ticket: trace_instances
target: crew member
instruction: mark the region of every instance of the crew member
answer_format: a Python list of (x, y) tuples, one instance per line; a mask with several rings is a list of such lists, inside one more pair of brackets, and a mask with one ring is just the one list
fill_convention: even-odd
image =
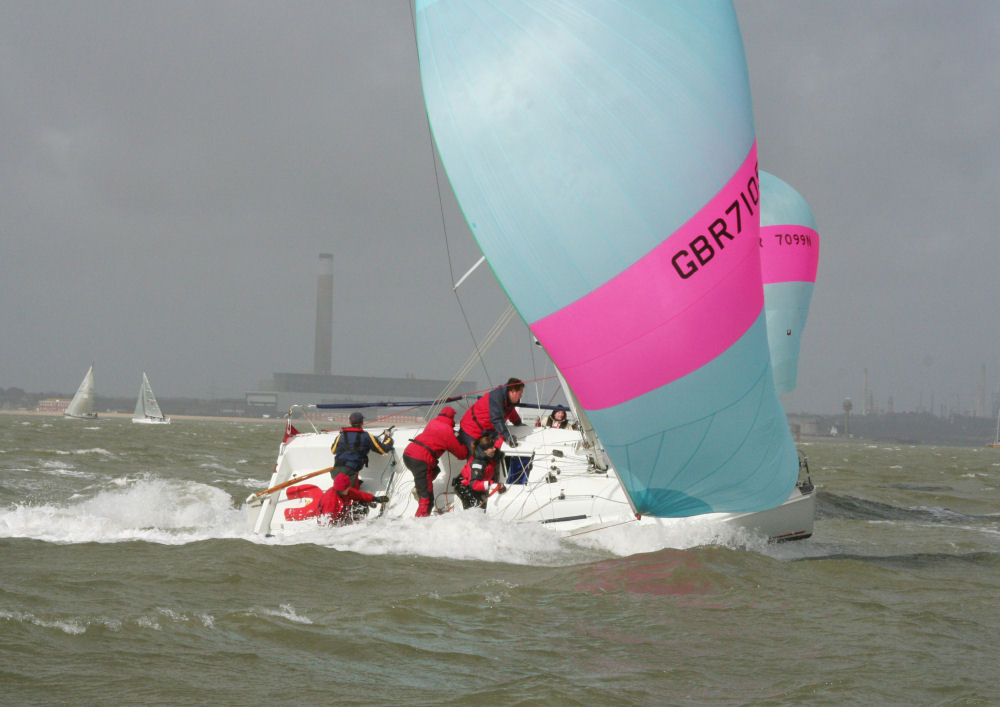
[(358, 476), (360, 470), (368, 464), (368, 454), (373, 451), (384, 455), (393, 449), (393, 441), (387, 432), (382, 434), (380, 439), (361, 428), (365, 417), (359, 412), (353, 412), (349, 418), (349, 426), (342, 428), (337, 438), (331, 446), (331, 452), (335, 455), (334, 466), (330, 473), (335, 479), (338, 474), (347, 474), (350, 478), (352, 488), (357, 488), (361, 485)]
[(569, 427), (569, 422), (567, 418), (567, 413), (565, 408), (560, 406), (556, 408), (547, 416), (539, 421), (538, 426), (549, 428), (565, 429)]
[(512, 447), (516, 447), (516, 439), (505, 423), (509, 420), (515, 425), (521, 425), (522, 421), (516, 409), (523, 395), (524, 383), (518, 379), (513, 377), (508, 379), (506, 384), (498, 387), (481, 396), (462, 416), (459, 438), (471, 451), (477, 440), (486, 432), (493, 431)]
[(403, 462), (413, 475), (419, 504), (415, 516), (420, 517), (429, 516), (433, 501), (433, 482), (439, 473), (438, 460), (445, 452), (450, 452), (460, 460), (468, 458), (469, 451), (457, 438), (454, 428), (455, 409), (446, 406), (404, 449)]
[(506, 487), (495, 480), (497, 466), (504, 454), (498, 450), (504, 441), (493, 432), (487, 432), (474, 443), (472, 454), (463, 469), (460, 476), (453, 482), (456, 492), (465, 509), (472, 507), (486, 507), (487, 499), (494, 493), (506, 493)]
[(334, 479), (332, 487), (326, 491), (320, 499), (318, 511), (321, 520), (331, 525), (344, 525), (352, 523), (367, 514), (370, 505), (388, 502), (388, 496), (376, 496), (356, 488), (351, 487), (352, 481), (347, 473), (340, 473)]

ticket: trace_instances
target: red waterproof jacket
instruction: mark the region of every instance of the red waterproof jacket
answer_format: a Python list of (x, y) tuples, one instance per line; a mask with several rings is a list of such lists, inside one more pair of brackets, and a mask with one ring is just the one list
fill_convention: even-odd
[(436, 467), (438, 458), (448, 450), (459, 459), (467, 459), (469, 450), (457, 438), (454, 431), (454, 418), (444, 414), (440, 414), (428, 423), (424, 430), (411, 441), (404, 450), (404, 456), (427, 462), (429, 470)]
[(486, 482), (494, 482), (497, 463), (501, 456), (498, 448), (503, 444), (503, 439), (498, 439), (494, 447), (498, 450), (492, 458), (483, 453), (479, 447), (474, 450), (473, 457), (468, 460), (461, 472), (461, 483), (477, 492), (483, 492), (487, 490)]
[(354, 488), (348, 488), (346, 494), (343, 498), (331, 487), (322, 496), (319, 503), (318, 514), (329, 522), (334, 523), (344, 520), (348, 515), (348, 510), (355, 501), (369, 503), (374, 500), (374, 495)]
[(496, 430), (506, 441), (511, 442), (510, 435), (505, 423), (506, 419), (517, 425), (521, 425), (521, 419), (515, 407), (511, 402), (507, 394), (507, 387), (503, 385), (496, 388), (480, 397), (464, 414), (461, 421), (461, 429), (474, 439), (478, 439), (485, 431)]

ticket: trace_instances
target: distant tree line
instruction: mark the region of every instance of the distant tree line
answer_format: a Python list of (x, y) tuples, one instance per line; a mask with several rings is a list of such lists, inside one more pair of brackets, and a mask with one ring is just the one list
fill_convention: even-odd
[(30, 405), (33, 409), (37, 405), (37, 401), (45, 397), (55, 397), (27, 393), (23, 389), (15, 387), (9, 388), (0, 388), (0, 408), (5, 409), (16, 409), (26, 407)]
[[(901, 412), (864, 415), (851, 415), (849, 422), (849, 436), (876, 441), (910, 444), (935, 444), (961, 446), (981, 446), (993, 441), (996, 427), (995, 419), (953, 414), (947, 417), (941, 417), (925, 412)], [(823, 415), (821, 429), (828, 430), (835, 426), (843, 435), (844, 425), (844, 415)]]

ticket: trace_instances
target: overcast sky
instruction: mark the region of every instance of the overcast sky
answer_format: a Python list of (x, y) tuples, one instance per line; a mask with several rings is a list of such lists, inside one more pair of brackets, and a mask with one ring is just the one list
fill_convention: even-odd
[[(334, 373), (451, 378), (470, 353), (473, 340), (450, 286), (479, 256), (446, 184), (438, 195), (407, 0), (336, 0), (332, 2), (0, 2), (0, 386), (72, 393), (93, 360), (99, 395), (133, 395), (145, 369), (159, 397), (241, 396), (275, 371), (312, 372), (318, 253), (334, 253), (335, 320)], [(738, 0), (737, 5), (750, 69), (761, 167), (793, 185), (811, 204), (821, 237), (819, 275), (802, 347), (798, 390), (783, 399), (789, 411), (834, 412), (848, 396), (860, 405), (864, 368), (879, 407), (893, 395), (896, 411), (931, 405), (971, 410), (985, 364), (988, 395), (1000, 388), (1000, 246), (996, 233), (1000, 156), (1000, 2)], [(551, 373), (529, 358), (527, 329), (518, 323), (471, 377), (482, 384)], [(461, 287), (462, 304), (477, 338), (491, 326), (507, 302), (486, 267)]]

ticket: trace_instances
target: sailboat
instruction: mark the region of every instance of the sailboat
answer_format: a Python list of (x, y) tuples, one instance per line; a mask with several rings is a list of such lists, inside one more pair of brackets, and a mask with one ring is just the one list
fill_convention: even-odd
[(132, 419), (132, 423), (151, 424), (170, 424), (170, 418), (164, 416), (158, 404), (154, 395), (146, 373), (143, 372), (135, 409)]
[(95, 419), (99, 416), (95, 410), (96, 399), (93, 364), (91, 364), (75, 394), (64, 413), (65, 417), (84, 419)]
[(986, 446), (992, 448), (1000, 448), (1000, 410), (998, 410), (997, 420), (997, 424), (994, 441)]
[(778, 394), (784, 394), (796, 389), (800, 343), (807, 317), (817, 272), (820, 239), (812, 212), (803, 196), (787, 183), (764, 170), (760, 170), (761, 208), (760, 251), (765, 310), (773, 376)]
[[(745, 527), (774, 540), (802, 539), (812, 534), (815, 498), (775, 388), (767, 331), (759, 245), (761, 197), (748, 75), (735, 10), (730, 3), (624, 1), (586, 11), (532, 0), (416, 0), (417, 41), (427, 114), (440, 157), (469, 227), (508, 297), (563, 379), (579, 430), (516, 428), (517, 448), (504, 447), (508, 492), (489, 501), (486, 512), (511, 521), (538, 521), (569, 535), (623, 526), (669, 527), (695, 519)], [(331, 431), (295, 435), (282, 444), (269, 487), (246, 500), (253, 530), (268, 534), (313, 519), (320, 495), (329, 485)], [(391, 497), (382, 516), (414, 514), (413, 482), (397, 455), (388, 465), (362, 470), (367, 489)], [(446, 455), (435, 487), (437, 512), (455, 508), (449, 484), (460, 464)], [(421, 428), (394, 430), (397, 451)]]

